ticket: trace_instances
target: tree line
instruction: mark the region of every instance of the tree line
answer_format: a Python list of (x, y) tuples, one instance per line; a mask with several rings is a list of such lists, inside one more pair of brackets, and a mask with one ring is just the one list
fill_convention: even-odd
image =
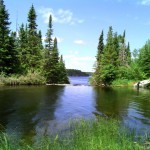
[(145, 79), (150, 77), (150, 40), (148, 40), (144, 46), (141, 49), (137, 50), (135, 49), (132, 54), (131, 54), (129, 41), (127, 44), (126, 41), (126, 32), (124, 31), (122, 35), (118, 35), (118, 33), (117, 32), (113, 32), (112, 26), (110, 26), (107, 35), (106, 42), (104, 45), (104, 36), (103, 29), (100, 35), (98, 45), (96, 59), (95, 68), (94, 66), (95, 71), (93, 74), (91, 83), (95, 85), (111, 85), (113, 81), (120, 79), (135, 80), (140, 80)]
[(68, 76), (90, 76), (90, 73), (86, 72), (82, 72), (81, 70), (73, 69), (67, 69), (67, 72)]
[(38, 26), (36, 22), (37, 17), (35, 9), (33, 5), (31, 7), (28, 13), (27, 21), (28, 21), (25, 25), (23, 22), (21, 26), (20, 26), (18, 31), (11, 31), (10, 28), (9, 14), (7, 10), (3, 0), (0, 0), (0, 72), (1, 74), (5, 74), (5, 76), (10, 76), (15, 74), (20, 75), (26, 75), (29, 73), (37, 73), (44, 77), (46, 81), (46, 83), (69, 83), (65, 66), (64, 60), (62, 55), (59, 55), (59, 52), (57, 42), (57, 38), (52, 39), (53, 33), (52, 17), (50, 14), (49, 19), (48, 27), (45, 40), (45, 45), (43, 46), (42, 38), (42, 34), (41, 30), (38, 30)]

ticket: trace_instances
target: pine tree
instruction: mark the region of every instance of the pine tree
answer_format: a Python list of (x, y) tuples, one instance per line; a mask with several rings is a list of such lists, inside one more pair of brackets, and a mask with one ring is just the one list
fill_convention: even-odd
[(9, 16), (8, 11), (7, 11), (3, 0), (0, 0), (0, 72), (5, 72), (3, 73), (10, 74), (15, 73), (15, 68), (16, 62), (14, 60), (16, 59), (17, 51), (15, 49), (15, 44), (12, 42), (16, 42), (13, 40), (13, 36), (8, 36), (10, 35), (10, 31), (9, 27), (10, 23), (9, 20)]

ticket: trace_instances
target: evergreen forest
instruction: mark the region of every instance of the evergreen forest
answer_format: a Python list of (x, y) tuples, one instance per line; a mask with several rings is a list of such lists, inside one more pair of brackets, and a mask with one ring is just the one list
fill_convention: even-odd
[[(42, 31), (38, 29), (38, 24), (36, 23), (37, 17), (36, 11), (33, 5), (31, 6), (27, 15), (27, 23), (22, 23), (17, 31), (11, 31), (10, 28), (11, 23), (10, 20), (8, 10), (7, 10), (3, 0), (0, 0), (0, 84), (13, 85), (26, 84), (30, 85), (31, 84), (69, 84), (68, 74), (72, 72), (72, 70), (67, 71), (65, 65), (63, 58), (63, 55), (59, 54), (57, 38), (53, 38), (53, 20), (51, 14), (49, 17), (49, 21), (47, 26), (47, 30), (46, 37), (44, 43), (42, 40)], [(148, 40), (142, 48), (131, 52), (130, 47), (130, 43), (126, 41), (126, 30), (121, 34), (114, 32), (112, 26), (110, 26), (107, 35), (106, 41), (104, 41), (104, 32), (102, 31), (99, 38), (97, 50), (96, 61), (94, 65), (94, 72), (91, 78), (91, 84), (100, 86), (103, 85), (105, 86), (113, 84), (116, 81), (137, 81), (150, 78), (150, 40)]]
[(22, 23), (18, 31), (11, 31), (10, 28), (9, 14), (7, 10), (3, 0), (0, 0), (0, 74), (1, 78), (0, 80), (0, 84), (14, 84), (12, 85), (21, 84), (43, 84), (47, 83), (50, 84), (65, 83), (69, 83), (69, 79), (68, 79), (64, 61), (63, 56), (59, 54), (57, 42), (57, 38), (52, 39), (53, 32), (52, 15), (49, 16), (49, 22), (47, 26), (47, 30), (45, 42), (44, 41), (45, 45), (43, 44), (42, 39), (42, 34), (41, 30), (38, 30), (38, 25), (36, 22), (37, 16), (36, 11), (33, 5), (30, 7), (27, 17), (27, 23)]
[(110, 85), (116, 82), (117, 84), (120, 82), (139, 81), (141, 80), (150, 78), (150, 40), (148, 40), (142, 48), (138, 50), (136, 48), (131, 54), (130, 47), (130, 43), (126, 41), (126, 32), (124, 31), (122, 35), (118, 34), (117, 32), (113, 32), (113, 30), (112, 26), (110, 26), (108, 31), (106, 41), (104, 45), (104, 32), (102, 31), (100, 35), (97, 49), (96, 62), (94, 66), (95, 71), (91, 79), (92, 84), (100, 86), (102, 85), (105, 86)]

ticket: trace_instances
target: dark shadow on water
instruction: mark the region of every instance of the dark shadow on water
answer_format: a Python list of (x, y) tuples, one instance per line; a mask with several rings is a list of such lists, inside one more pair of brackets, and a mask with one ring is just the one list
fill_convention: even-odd
[(54, 86), (53, 87), (47, 86), (42, 86), (40, 87), (18, 87), (6, 88), (2, 91), (1, 89), (0, 94), (0, 122), (4, 127), (6, 129), (6, 133), (10, 134), (14, 134), (15, 138), (21, 139), (20, 138), (26, 139), (30, 139), (37, 134), (41, 134), (40, 133), (39, 129), (42, 129), (43, 135), (45, 131), (47, 126), (47, 121), (55, 119), (55, 115), (54, 114), (57, 102), (57, 101), (63, 92), (64, 87)]

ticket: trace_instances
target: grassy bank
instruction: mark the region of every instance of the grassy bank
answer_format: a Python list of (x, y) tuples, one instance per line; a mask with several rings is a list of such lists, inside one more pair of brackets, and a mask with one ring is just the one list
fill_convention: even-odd
[(25, 75), (19, 75), (5, 76), (4, 74), (0, 74), (0, 85), (41, 85), (46, 84), (46, 81), (44, 77), (38, 72), (29, 72)]
[(17, 149), (26, 150), (36, 150), (34, 149), (41, 150), (141, 150), (148, 149), (148, 145), (146, 145), (146, 143), (147, 139), (140, 138), (136, 138), (135, 142), (135, 137), (133, 133), (127, 131), (127, 129), (120, 128), (120, 125), (118, 121), (111, 119), (107, 119), (99, 118), (98, 121), (87, 121), (83, 120), (73, 123), (73, 127), (69, 132), (68, 136), (65, 136), (61, 137), (58, 135), (52, 138), (44, 137), (41, 138), (32, 145), (33, 144), (27, 144), (21, 141), (15, 141), (15, 139), (11, 139), (11, 136), (5, 135), (7, 134), (2, 133), (0, 137), (0, 150), (19, 150)]
[(114, 80), (112, 83), (112, 86), (124, 86), (133, 87), (133, 85), (137, 82), (139, 81), (125, 79), (116, 79), (118, 80)]

